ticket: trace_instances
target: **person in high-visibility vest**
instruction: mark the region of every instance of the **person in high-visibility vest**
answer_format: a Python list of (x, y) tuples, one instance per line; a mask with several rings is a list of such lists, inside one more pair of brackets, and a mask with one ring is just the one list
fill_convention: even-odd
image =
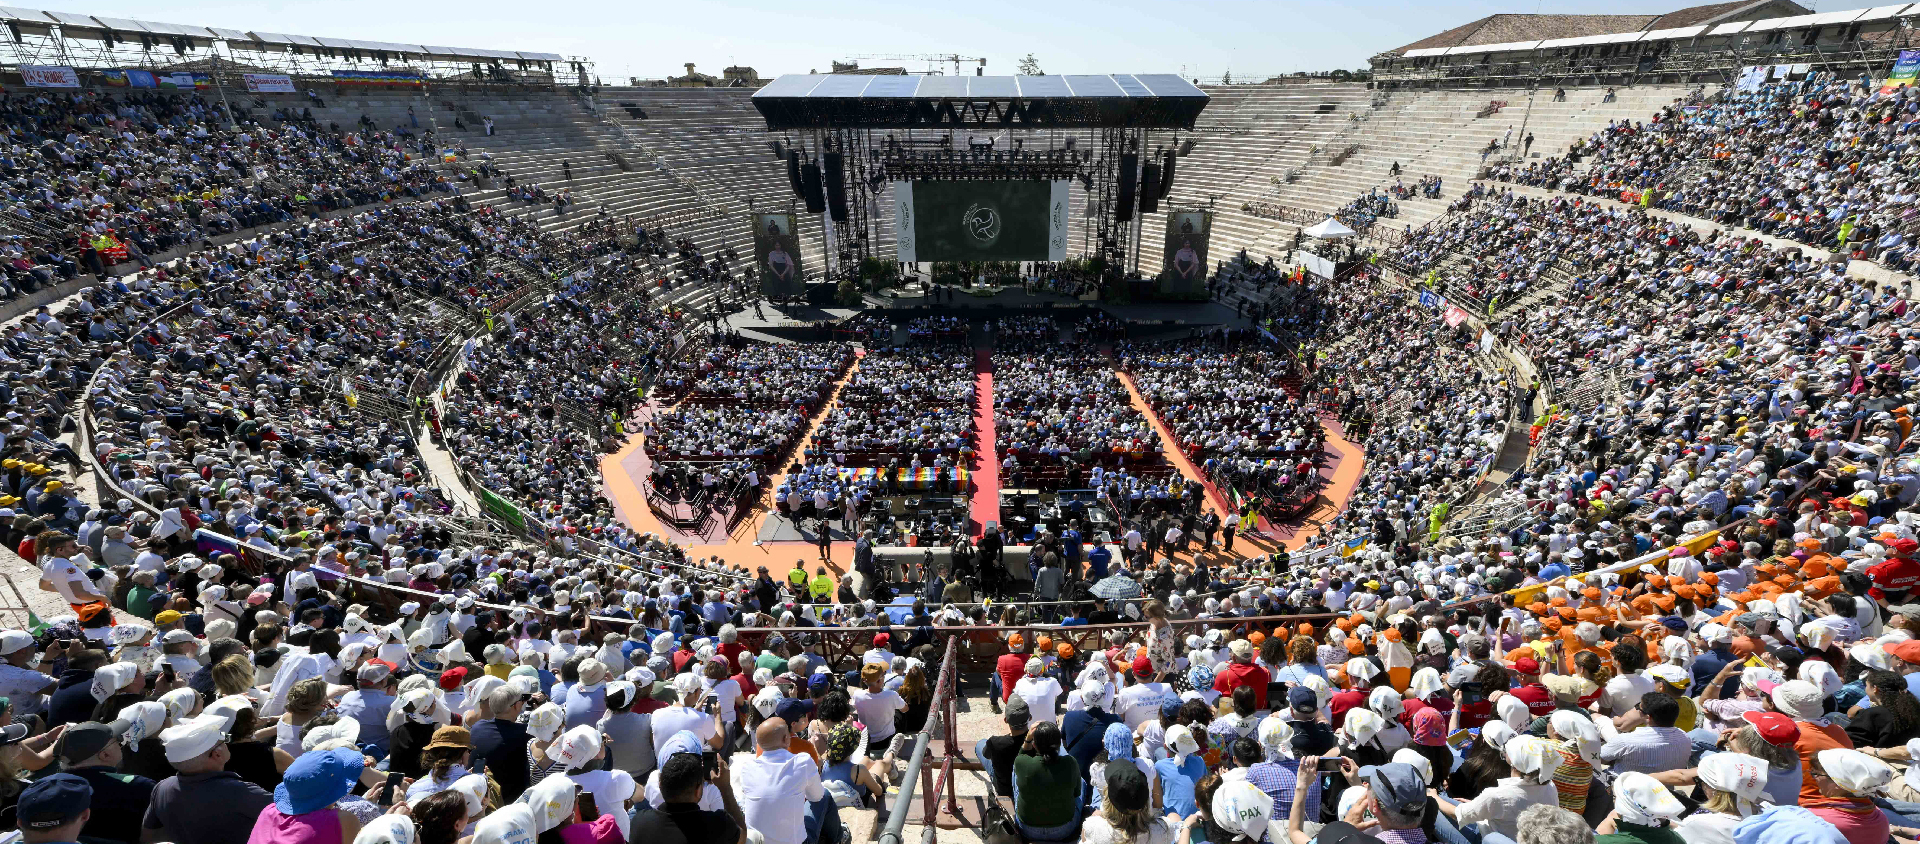
[(809, 578), (804, 569), (804, 563), (800, 560), (796, 560), (792, 568), (787, 574), (787, 579), (791, 590), (795, 598), (799, 598), (807, 591)]
[(827, 571), (824, 567), (820, 567), (810, 583), (809, 591), (813, 603), (820, 604), (831, 603), (833, 594), (836, 588), (836, 581)]

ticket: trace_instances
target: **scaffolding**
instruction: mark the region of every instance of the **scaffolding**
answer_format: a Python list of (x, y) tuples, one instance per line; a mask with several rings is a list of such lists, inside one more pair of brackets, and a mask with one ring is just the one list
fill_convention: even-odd
[(554, 87), (589, 87), (595, 84), (591, 59), (545, 52), (463, 48), (287, 34), (260, 30), (246, 31), (0, 6), (0, 22), (7, 29), (0, 37), (0, 72), (19, 76), (23, 67), (71, 68), (82, 86), (119, 86), (128, 84), (120, 73), (129, 70), (198, 74), (214, 85), (235, 85), (233, 74), (256, 73), (284, 74), (306, 83), (417, 85), (428, 81)]

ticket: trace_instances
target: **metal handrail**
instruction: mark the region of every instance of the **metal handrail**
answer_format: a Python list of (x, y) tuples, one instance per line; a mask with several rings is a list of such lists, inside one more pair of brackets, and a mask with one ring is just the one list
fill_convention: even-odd
[[(923, 818), (923, 844), (931, 844), (934, 834), (938, 795), (942, 787), (947, 792), (949, 812), (957, 813), (957, 800), (951, 775), (955, 738), (958, 636), (949, 635), (929, 712), (929, 719), (917, 736), (885, 827), (878, 837), (879, 844), (901, 844), (905, 827), (916, 789), (916, 779), (927, 778)], [(928, 748), (936, 730), (944, 730), (947, 755), (942, 764), (942, 774), (938, 783), (932, 781), (932, 772), (924, 767)]]

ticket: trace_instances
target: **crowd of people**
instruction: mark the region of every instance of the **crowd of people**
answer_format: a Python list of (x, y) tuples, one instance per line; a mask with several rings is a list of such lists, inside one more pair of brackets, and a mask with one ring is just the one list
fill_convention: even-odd
[(972, 349), (968, 344), (942, 343), (893, 347), (888, 344), (867, 349), (828, 415), (814, 431), (806, 453), (810, 462), (824, 460), (840, 466), (915, 469), (931, 466), (966, 466), (975, 449), (975, 378)]
[(1128, 391), (1117, 375), (1112, 360), (1089, 345), (1066, 347), (1052, 342), (1010, 349), (997, 344), (993, 358), (996, 450), (1004, 483), (1012, 487), (1058, 487), (1093, 466), (1137, 471), (1170, 469), (1161, 455), (1159, 437), (1147, 419), (1131, 407)]
[[(847, 478), (836, 453), (919, 442), (966, 454), (952, 407), (971, 417), (972, 356), (938, 347), (870, 351), (856, 365), (851, 347), (687, 343), (681, 322), (647, 300), (652, 268), (603, 224), (556, 233), (451, 199), (429, 199), (298, 226), (95, 287), (0, 331), (9, 424), (0, 471), (0, 530), (72, 612), (0, 638), (0, 813), (31, 844), (75, 841), (402, 844), (703, 841), (839, 844), (842, 810), (876, 806), (899, 769), (902, 739), (926, 725), (946, 637), (994, 658), (988, 688), (1007, 730), (973, 746), (1018, 835), (1033, 841), (1391, 844), (1883, 844), (1920, 839), (1920, 754), (1920, 603), (1920, 463), (1911, 440), (1917, 315), (1894, 289), (1847, 277), (1845, 264), (1588, 200), (1476, 188), (1393, 256), (1419, 285), (1440, 264), (1492, 301), (1559, 284), (1565, 295), (1476, 330), (1363, 273), (1334, 285), (1247, 266), (1275, 333), (1116, 350), (1150, 402), (1217, 484), (1284, 497), (1319, 484), (1317, 402), (1366, 420), (1364, 470), (1346, 506), (1300, 548), (1241, 558), (1232, 544), (1254, 514), (1211, 511), (1202, 487), (1174, 473), (1108, 357), (1092, 345), (1063, 345), (1052, 318), (998, 319), (993, 371), (999, 469), (1008, 485), (1094, 488), (1119, 519), (1113, 536), (1081, 521), (1033, 534), (1032, 593), (1065, 605), (999, 607), (1002, 631), (933, 567), (918, 573), (923, 598), (898, 622), (825, 569), (745, 573), (615, 522), (593, 469), (649, 385), (686, 402), (643, 424), (657, 463), (761, 479), (850, 366), (857, 367), (818, 444), (776, 494), (777, 506), (852, 525), (883, 487)], [(1697, 141), (1732, 169), (1769, 143), (1781, 157), (1726, 195), (1659, 187), (1651, 202), (1821, 245), (1892, 229), (1903, 199), (1895, 162), (1907, 101), (1818, 75), (1611, 131), (1586, 154), (1657, 172)], [(548, 540), (509, 548), (456, 538), (406, 421), (368, 411), (383, 397), (407, 408), (450, 357), (464, 367), (432, 421), (465, 475), (515, 502)], [(1475, 533), (1447, 522), (1513, 445), (1513, 420), (1531, 421), (1528, 458), (1507, 467), (1515, 518)], [(58, 94), (5, 100), (38, 130), (111, 125), (98, 101)], [(128, 131), (214, 144), (135, 95)], [(1489, 357), (1493, 341), (1520, 351), (1541, 375), (1528, 383)], [(73, 472), (102, 462), (111, 484), (85, 501)], [(78, 408), (93, 453), (76, 454), (62, 425)], [(50, 147), (93, 155), (91, 129)], [(997, 565), (1004, 537), (992, 533), (978, 556)]]

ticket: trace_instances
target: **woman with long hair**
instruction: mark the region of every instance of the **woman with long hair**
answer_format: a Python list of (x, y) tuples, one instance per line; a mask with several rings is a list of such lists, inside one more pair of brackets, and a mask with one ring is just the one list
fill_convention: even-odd
[(1148, 623), (1147, 640), (1147, 653), (1155, 675), (1164, 675), (1174, 670), (1176, 655), (1177, 634), (1170, 624), (1168, 606), (1157, 599), (1149, 602), (1142, 609)]
[(1866, 697), (1875, 706), (1858, 712), (1845, 729), (1855, 747), (1897, 747), (1920, 735), (1920, 702), (1909, 689), (1903, 677), (1890, 671), (1873, 670), (1866, 672)]
[(451, 791), (439, 791), (411, 806), (410, 813), (418, 834), (417, 844), (457, 844), (468, 824), (468, 805), (465, 796)]
[(421, 751), (421, 762), (426, 768), (426, 774), (420, 777), (407, 789), (406, 797), (409, 802), (427, 795), (452, 789), (457, 781), (468, 775), (471, 756), (471, 734), (467, 728), (455, 726), (442, 726), (435, 730), (430, 741)]
[(1080, 841), (1086, 844), (1168, 844), (1176, 832), (1165, 818), (1152, 810), (1149, 777), (1134, 765), (1122, 764), (1107, 767), (1103, 773), (1100, 792), (1105, 798), (1095, 813), (1086, 818), (1082, 825)]
[(1689, 844), (1733, 844), (1733, 830), (1740, 822), (1758, 811), (1757, 803), (1764, 794), (1769, 777), (1768, 763), (1760, 758), (1736, 752), (1713, 753), (1701, 759), (1696, 775), (1705, 796), (1701, 810), (1689, 815), (1674, 827)]
[(932, 697), (932, 691), (927, 681), (924, 666), (919, 660), (910, 660), (903, 675), (903, 682), (898, 692), (908, 705), (895, 714), (895, 735), (908, 736), (919, 733), (925, 726)]
[(1271, 679), (1271, 683), (1301, 683), (1308, 674), (1318, 676), (1323, 680), (1328, 679), (1326, 668), (1320, 664), (1317, 645), (1310, 636), (1298, 635), (1285, 643), (1287, 664), (1276, 672)]

